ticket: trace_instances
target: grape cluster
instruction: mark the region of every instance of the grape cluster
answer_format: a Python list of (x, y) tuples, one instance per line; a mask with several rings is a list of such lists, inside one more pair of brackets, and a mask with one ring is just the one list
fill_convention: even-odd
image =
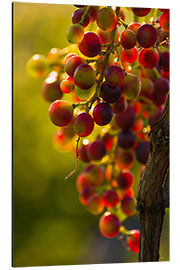
[[(139, 252), (139, 244), (140, 234), (139, 230), (128, 230), (122, 225), (125, 219), (136, 214), (136, 202), (134, 188), (135, 179), (132, 170), (137, 165), (141, 166), (142, 176), (150, 151), (150, 126), (161, 118), (169, 90), (169, 9), (133, 8), (118, 8), (91, 6), (79, 6), (75, 5), (76, 9), (72, 15), (72, 24), (67, 31), (67, 39), (70, 45), (63, 49), (52, 48), (47, 57), (37, 54), (30, 58), (27, 63), (27, 71), (31, 76), (45, 79), (42, 85), (42, 97), (51, 104), (49, 108), (49, 117), (54, 125), (58, 126), (57, 132), (54, 136), (53, 141), (56, 148), (62, 151), (72, 151), (75, 155), (77, 161), (81, 161), (86, 165), (81, 173), (77, 176), (76, 186), (81, 204), (86, 207), (87, 211), (93, 215), (101, 215), (99, 222), (99, 230), (104, 237), (111, 238), (117, 237), (120, 233), (125, 235), (127, 246), (134, 252)], [(126, 15), (130, 11), (137, 20), (126, 25)]]

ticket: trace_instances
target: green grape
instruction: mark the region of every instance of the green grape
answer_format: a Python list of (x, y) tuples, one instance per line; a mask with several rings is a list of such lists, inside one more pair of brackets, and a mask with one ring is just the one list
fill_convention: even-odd
[(81, 89), (76, 86), (75, 87), (75, 92), (76, 96), (82, 100), (86, 100), (92, 97), (95, 93), (95, 88), (94, 86), (89, 89), (86, 90), (86, 91), (83, 89)]
[(38, 78), (42, 78), (46, 76), (49, 70), (48, 59), (43, 55), (39, 54), (35, 54), (29, 59), (26, 65), (26, 69), (28, 74), (33, 77)]

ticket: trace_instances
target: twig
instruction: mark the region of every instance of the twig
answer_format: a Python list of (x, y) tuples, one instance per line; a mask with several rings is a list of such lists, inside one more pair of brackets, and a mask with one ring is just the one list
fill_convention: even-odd
[(79, 143), (81, 138), (80, 135), (76, 141), (76, 155), (75, 166), (73, 170), (74, 171), (72, 171), (65, 177), (65, 181), (66, 180), (72, 176), (76, 171), (78, 167), (79, 155), (78, 148), (79, 150)]

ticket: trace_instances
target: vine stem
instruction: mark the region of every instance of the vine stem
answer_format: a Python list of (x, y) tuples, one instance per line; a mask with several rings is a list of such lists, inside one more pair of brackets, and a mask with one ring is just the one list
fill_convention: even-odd
[(79, 155), (78, 148), (79, 150), (79, 143), (81, 138), (79, 135), (78, 138), (76, 142), (76, 158), (75, 163), (76, 161), (75, 166), (75, 168), (65, 177), (65, 181), (66, 180), (72, 176), (76, 171), (78, 167)]
[(123, 25), (126, 30), (128, 26), (128, 24), (127, 24), (120, 18), (118, 18), (118, 22), (119, 22)]
[(88, 13), (91, 6), (89, 5), (86, 9), (82, 16), (80, 21), (79, 24), (83, 25), (85, 18)]
[(157, 14), (157, 10), (159, 9), (155, 8), (153, 15), (152, 25), (156, 24), (155, 23), (156, 18)]

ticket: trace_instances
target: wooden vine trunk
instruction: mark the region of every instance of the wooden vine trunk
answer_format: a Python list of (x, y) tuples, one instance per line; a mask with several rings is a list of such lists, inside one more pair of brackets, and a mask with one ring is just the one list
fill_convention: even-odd
[(159, 121), (152, 125), (151, 130), (151, 134), (150, 147), (151, 145), (150, 155), (143, 175), (140, 181), (138, 189), (137, 202), (137, 210), (139, 211), (140, 219), (140, 229), (141, 231), (140, 242), (139, 261), (142, 262), (159, 261), (160, 240), (164, 216), (166, 206), (169, 207), (169, 97), (168, 97), (162, 117)]

